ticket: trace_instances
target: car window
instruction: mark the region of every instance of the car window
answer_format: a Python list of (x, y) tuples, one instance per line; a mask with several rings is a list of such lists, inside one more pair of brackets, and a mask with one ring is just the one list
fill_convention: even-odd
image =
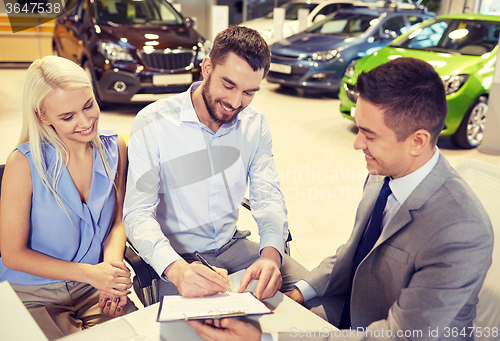
[(384, 32), (388, 32), (392, 31), (396, 32), (397, 36), (401, 35), (403, 33), (402, 30), (405, 26), (404, 16), (396, 16), (389, 19), (383, 23), (382, 27), (382, 31)]
[(337, 3), (332, 3), (334, 4), (329, 4), (320, 9), (316, 15), (312, 18), (313, 22), (318, 22), (322, 20), (327, 16), (345, 7), (341, 5), (347, 5), (352, 6), (351, 4)]
[(423, 27), (419, 28), (401, 40), (391, 45), (394, 46), (415, 49), (423, 49), (431, 51), (458, 54), (476, 55), (478, 56), (491, 51), (497, 45), (500, 28), (500, 23), (487, 21), (475, 20), (443, 19), (428, 24)]
[[(247, 20), (264, 17), (267, 18), (272, 17), (273, 9), (276, 7), (283, 7), (284, 3), (285, 5), (289, 1), (283, 0), (264, 1), (260, 0), (246, 0), (247, 8)], [(241, 0), (239, 1), (234, 1), (234, 8), (237, 13), (242, 13), (243, 3)], [(169, 2), (174, 3), (179, 3), (179, 1), (174, 1), (170, 0)]]
[(84, 15), (86, 12), (88, 5), (86, 0), (85, 0), (81, 2), (77, 5), (76, 15), (77, 13), (78, 17), (83, 19)]
[(448, 25), (446, 22), (442, 21), (441, 22), (437, 22), (420, 30), (416, 31), (415, 37), (409, 41), (407, 47), (410, 48), (423, 48), (437, 46), (445, 30), (447, 29)]
[(492, 50), (498, 40), (498, 38), (494, 41), (489, 41), (489, 28), (494, 25), (490, 23), (478, 21), (461, 21), (456, 25), (450, 25), (455, 29), (443, 37), (442, 46), (447, 49), (455, 50), (465, 54), (481, 55)]
[(330, 17), (330, 20), (326, 20), (314, 25), (306, 31), (309, 33), (334, 34), (353, 36), (359, 35), (366, 31), (370, 26), (370, 22), (378, 17), (374, 16), (354, 13), (338, 13)]
[(339, 4), (335, 3), (334, 4), (330, 4), (325, 6), (319, 11), (318, 10), (318, 14), (327, 15), (331, 14), (335, 12), (339, 9), (340, 9)]
[(498, 23), (494, 24), (488, 25), (488, 35), (486, 40), (491, 43), (497, 44), (494, 42), (498, 42), (500, 35), (500, 23)]
[(406, 27), (401, 28), (402, 35), (412, 30), (418, 26), (424, 20), (422, 17), (416, 16), (408, 16), (407, 18), (410, 25), (410, 28), (407, 29)]
[(412, 29), (416, 26), (423, 22), (424, 18), (423, 18), (419, 16), (407, 16), (408, 20)]
[(341, 9), (353, 7), (352, 3), (346, 2), (348, 3), (338, 3), (339, 9)]
[(166, 0), (145, 0), (141, 1), (125, 0), (94, 0), (96, 19), (101, 22), (109, 22), (126, 25), (140, 24), (163, 25), (178, 25), (183, 23), (182, 19), (179, 15)]
[(302, 8), (305, 8), (309, 10), (309, 14), (318, 4), (297, 3), (293, 3), (286, 7), (285, 12), (285, 20), (298, 20), (298, 10)]

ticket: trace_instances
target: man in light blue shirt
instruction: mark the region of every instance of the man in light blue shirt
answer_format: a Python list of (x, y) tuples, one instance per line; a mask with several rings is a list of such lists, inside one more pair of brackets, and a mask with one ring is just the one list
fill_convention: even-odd
[[(357, 88), (359, 92), (354, 119), (359, 131), (353, 144), (355, 149), (363, 151), (369, 175), (365, 184), (363, 196), (358, 206), (354, 228), (348, 241), (338, 249), (335, 255), (325, 259), (288, 294), (291, 298), (304, 305), (340, 329), (310, 334), (291, 329), (275, 335), (263, 334), (262, 341), (266, 337), (284, 341), (300, 339), (315, 340), (409, 340), (469, 341), (474, 340), (473, 325), (479, 293), (492, 259), (493, 233), (488, 216), (481, 203), (466, 183), (451, 166), (437, 148), (438, 137), (443, 128), (447, 112), (446, 92), (441, 79), (430, 64), (413, 58), (397, 58), (358, 76)], [(198, 334), (209, 340), (256, 341), (261, 339), (260, 332), (250, 324), (234, 319), (224, 319), (213, 323), (219, 328), (193, 321), (188, 322)]]
[[(277, 290), (290, 291), (297, 280), (308, 271), (284, 254), (284, 243), (288, 235), (287, 211), (279, 185), (278, 173), (273, 160), (271, 134), (264, 115), (249, 105), (269, 68), (270, 56), (268, 45), (256, 31), (243, 27), (234, 26), (223, 31), (216, 37), (212, 51), (202, 64), (203, 82), (195, 83), (184, 93), (155, 102), (139, 112), (134, 122), (129, 142), (129, 170), (124, 212), (124, 221), (127, 235), (142, 256), (164, 280), (160, 282), (160, 295), (179, 293), (184, 296), (203, 296), (226, 291), (228, 287), (227, 274), (247, 268), (239, 291), (244, 290), (251, 279), (259, 279), (256, 295), (262, 299), (273, 296)], [(247, 233), (236, 230), (239, 206), (249, 185), (250, 210), (259, 227), (260, 245), (246, 240)], [(199, 251), (214, 268), (215, 272), (197, 262), (192, 254)]]

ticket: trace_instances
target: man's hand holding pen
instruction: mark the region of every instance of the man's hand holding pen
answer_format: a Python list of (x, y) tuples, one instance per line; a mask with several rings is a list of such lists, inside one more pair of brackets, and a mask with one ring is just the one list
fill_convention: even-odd
[[(219, 271), (210, 264), (208, 262), (203, 256), (202, 254), (197, 251), (195, 251), (194, 254), (195, 256), (198, 260), (200, 262), (211, 270), (219, 274), (227, 279), (228, 277), (227, 278), (228, 273), (226, 269), (221, 269), (225, 271), (225, 273), (224, 274), (220, 274)], [(230, 287), (229, 288), (228, 286), (227, 291), (231, 292), (232, 291)]]
[(215, 294), (221, 292), (226, 292), (229, 288), (228, 271), (225, 269), (214, 267), (209, 268), (209, 267), (199, 262), (188, 263), (182, 259), (174, 262), (165, 269), (164, 273), (169, 280), (175, 285), (182, 296), (189, 297), (201, 297)]
[[(181, 259), (174, 262), (167, 267), (164, 272), (165, 276), (175, 285), (182, 296), (189, 297), (201, 297), (216, 294), (216, 293), (230, 291), (229, 285), (228, 272), (226, 269), (215, 267), (209, 264), (199, 252), (195, 252), (194, 255), (199, 260), (190, 264)], [(280, 271), (281, 257), (278, 251), (272, 247), (265, 247), (261, 252), (261, 257), (250, 266), (246, 271), (241, 281), (238, 291), (240, 293), (246, 290), (251, 280), (259, 280), (254, 294), (258, 299), (262, 300), (273, 296), (281, 287), (282, 283), (282, 279)]]

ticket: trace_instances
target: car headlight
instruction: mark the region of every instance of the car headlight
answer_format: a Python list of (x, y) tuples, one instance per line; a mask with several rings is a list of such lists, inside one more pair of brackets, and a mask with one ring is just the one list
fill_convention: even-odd
[(357, 60), (352, 60), (347, 66), (345, 71), (344, 76), (348, 78), (353, 78), (354, 74), (354, 66)]
[(446, 91), (446, 95), (448, 95), (454, 93), (460, 89), (467, 80), (469, 76), (470, 75), (464, 74), (461, 75), (447, 76), (445, 76), (441, 77), (444, 83)]
[(204, 43), (199, 42), (198, 45), (199, 48), (196, 59), (200, 64), (206, 56), (208, 56), (211, 50), (212, 45), (210, 41), (206, 39)]
[(105, 56), (108, 59), (112, 61), (134, 61), (133, 57), (130, 53), (127, 48), (121, 46), (115, 43), (109, 42), (102, 42), (98, 47), (99, 52)]
[(320, 51), (316, 52), (311, 55), (311, 59), (315, 61), (328, 61), (334, 58), (338, 55), (338, 51), (336, 50), (328, 50), (326, 51)]

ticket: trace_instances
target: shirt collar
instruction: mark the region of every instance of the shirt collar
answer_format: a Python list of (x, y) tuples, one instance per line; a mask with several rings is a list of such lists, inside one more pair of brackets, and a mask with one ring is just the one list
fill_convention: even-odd
[(195, 82), (190, 86), (188, 90), (183, 93), (182, 100), (180, 116), (179, 117), (180, 121), (195, 122), (199, 122), (199, 120), (194, 109), (191, 97), (191, 93), (195, 91), (201, 84), (203, 82), (199, 81), (200, 82)]
[(393, 179), (388, 183), (394, 196), (401, 206), (404, 202), (411, 194), (426, 176), (430, 173), (437, 163), (439, 156), (439, 149), (436, 147), (435, 153), (433, 155), (424, 165), (415, 171), (401, 178)]
[[(199, 81), (193, 83), (188, 90), (184, 92), (182, 99), (182, 108), (179, 117), (180, 121), (192, 122), (196, 122), (201, 123), (197, 115), (192, 102), (191, 93), (195, 91), (203, 82)], [(241, 114), (245, 113), (246, 107), (243, 111), (237, 114), (237, 118), (229, 125), (225, 123), (220, 128), (229, 128), (235, 125), (237, 121), (241, 120)]]

